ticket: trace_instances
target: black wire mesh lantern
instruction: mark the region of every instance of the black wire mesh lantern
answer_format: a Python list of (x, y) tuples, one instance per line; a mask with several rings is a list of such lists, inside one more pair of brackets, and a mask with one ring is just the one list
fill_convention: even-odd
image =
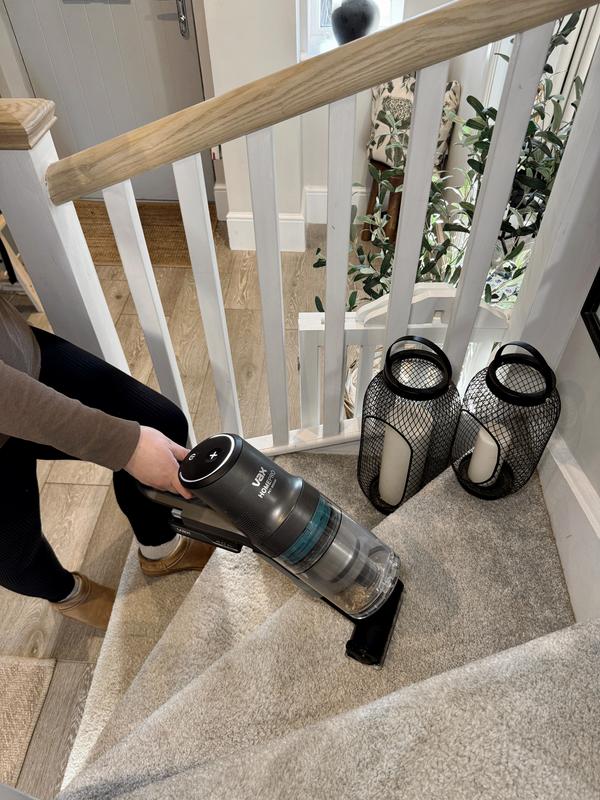
[(383, 371), (377, 374), (368, 386), (363, 403), (361, 440), (358, 464), (358, 481), (364, 493), (374, 506), (384, 513), (390, 513), (446, 468), (450, 461), (452, 444), (460, 412), (460, 399), (456, 388), (452, 381), (452, 370), (449, 360), (439, 347), (426, 339), (415, 336), (405, 336), (395, 341), (387, 351)]
[[(517, 491), (525, 485), (533, 473), (558, 420), (561, 406), (554, 373), (542, 356), (535, 348), (525, 342), (512, 342), (500, 347), (490, 365), (476, 374), (467, 387), (452, 452), (453, 467), (460, 483), (469, 493), (484, 499), (497, 499)], [(506, 347), (517, 347), (527, 352), (506, 352)]]

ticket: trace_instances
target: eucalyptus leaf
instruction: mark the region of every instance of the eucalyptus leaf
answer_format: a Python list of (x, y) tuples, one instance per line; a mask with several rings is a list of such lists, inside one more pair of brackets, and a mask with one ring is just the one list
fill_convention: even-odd
[(562, 139), (557, 135), (551, 131), (541, 131), (539, 135), (543, 138), (561, 148), (565, 147)]
[(380, 179), (380, 174), (379, 170), (370, 163), (369, 162), (368, 169), (371, 176), (375, 181), (379, 183)]
[(471, 95), (466, 97), (468, 104), (472, 106), (476, 112), (483, 115), (484, 111), (484, 107), (482, 103), (478, 99)]
[(446, 223), (442, 229), (446, 232), (455, 232), (470, 233), (470, 229), (462, 225), (454, 223)]
[(528, 176), (520, 173), (517, 177), (518, 182), (528, 187), (535, 189), (545, 190), (547, 187), (546, 182), (538, 178)]
[(471, 158), (467, 160), (468, 165), (478, 174), (483, 174), (484, 170), (482, 163), (474, 159)]
[(464, 127), (479, 130), (483, 130), (487, 127), (486, 124), (479, 119), (475, 118), (470, 118), (464, 123)]

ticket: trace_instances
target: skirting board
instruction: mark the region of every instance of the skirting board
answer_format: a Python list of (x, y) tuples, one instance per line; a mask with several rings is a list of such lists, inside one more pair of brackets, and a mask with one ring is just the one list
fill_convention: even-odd
[[(306, 186), (304, 193), (304, 213), (280, 213), (280, 241), (282, 251), (304, 252), (306, 248), (306, 236), (305, 227), (306, 223), (327, 224), (327, 186)], [(255, 250), (253, 223), (253, 216), (251, 212), (229, 212), (228, 207), (227, 190), (225, 184), (216, 183), (215, 188), (215, 200), (218, 219), (227, 221), (230, 246), (232, 250)], [(361, 186), (353, 188), (353, 204), (357, 206), (357, 214), (362, 215), (366, 210), (368, 195), (366, 187)]]
[(229, 209), (228, 204), (227, 189), (225, 183), (217, 183), (214, 184), (214, 193), (217, 219), (220, 221), (226, 221)]
[[(323, 224), (327, 224), (327, 186), (305, 186), (305, 197), (306, 223)], [(353, 205), (357, 206), (357, 213), (362, 216), (366, 210), (368, 195), (367, 189), (363, 186), (357, 186), (353, 188)]]
[(562, 436), (555, 434), (550, 441), (538, 470), (576, 620), (582, 621), (600, 617), (600, 497), (570, 450)]
[[(300, 213), (279, 213), (280, 246), (282, 251), (295, 252), (306, 252), (306, 227), (304, 215)], [(253, 214), (249, 212), (228, 212), (227, 217), (227, 224), (229, 240), (230, 250), (255, 250), (255, 244)]]

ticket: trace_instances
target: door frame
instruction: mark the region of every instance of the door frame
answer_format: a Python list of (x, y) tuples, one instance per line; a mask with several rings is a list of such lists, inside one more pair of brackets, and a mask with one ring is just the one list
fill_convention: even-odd
[[(0, 0), (0, 97), (36, 97), (10, 19), (4, 0)], [(204, 7), (204, 0), (186, 0), (190, 6), (196, 43), (196, 51), (204, 99), (208, 99), (214, 96), (214, 86)], [(222, 165), (203, 157), (207, 189), (211, 197), (214, 193), (216, 184), (224, 184)]]
[[(33, 89), (6, 9), (4, 0), (0, 0), (0, 96), (11, 97), (34, 97)], [(191, 3), (195, 30), (197, 49), (205, 100), (214, 97), (214, 86), (204, 8), (204, 0), (187, 0)]]

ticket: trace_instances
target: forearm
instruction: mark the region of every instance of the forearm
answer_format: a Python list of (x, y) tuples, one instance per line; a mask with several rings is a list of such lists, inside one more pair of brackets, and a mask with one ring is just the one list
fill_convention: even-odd
[(0, 432), (6, 435), (50, 446), (73, 457), (96, 463), (114, 470), (120, 470), (127, 464), (136, 448), (140, 434), (140, 427), (137, 422), (121, 419), (89, 407), (60, 393), (22, 372), (0, 362)]

